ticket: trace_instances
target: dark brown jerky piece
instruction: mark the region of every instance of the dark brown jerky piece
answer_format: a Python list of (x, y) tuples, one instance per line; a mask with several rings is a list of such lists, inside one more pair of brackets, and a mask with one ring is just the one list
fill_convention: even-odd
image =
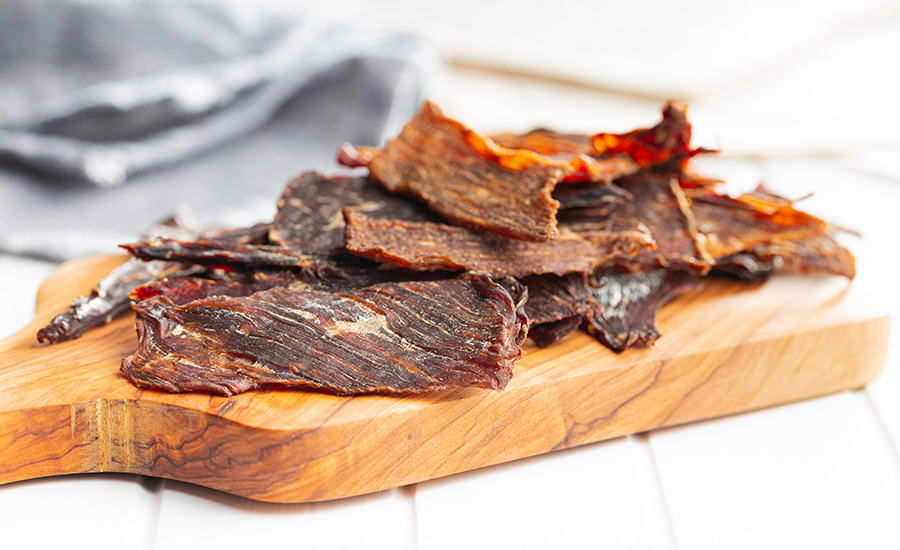
[(524, 308), (530, 321), (529, 336), (540, 347), (545, 347), (568, 335), (580, 326), (586, 316), (599, 317), (602, 313), (602, 306), (593, 298), (586, 274), (572, 273), (564, 276), (540, 275), (526, 277), (522, 281), (528, 288), (528, 300)]
[(618, 180), (617, 184), (632, 194), (636, 199), (618, 206), (607, 218), (591, 209), (576, 209), (565, 212), (564, 227), (577, 231), (601, 229), (620, 231), (639, 225), (646, 226), (656, 243), (656, 248), (644, 251), (621, 265), (625, 270), (636, 271), (651, 269), (656, 266), (679, 270), (688, 270), (703, 274), (709, 270), (712, 262), (699, 240), (693, 216), (684, 195), (676, 180), (646, 171)]
[(55, 317), (49, 324), (38, 331), (37, 338), (39, 342), (54, 344), (78, 338), (92, 328), (108, 323), (118, 314), (128, 309), (130, 293), (139, 286), (165, 277), (178, 277), (201, 272), (202, 268), (171, 262), (147, 262), (131, 259), (112, 271), (93, 288), (89, 296), (76, 298), (67, 309)]
[[(559, 202), (561, 210), (573, 208), (583, 208), (587, 207), (599, 209), (607, 216), (617, 206), (634, 200), (634, 195), (614, 184), (601, 185), (591, 182), (579, 182), (575, 183), (560, 184), (554, 189), (553, 198)], [(561, 214), (558, 214), (558, 220), (562, 222)]]
[(247, 228), (229, 229), (219, 230), (211, 232), (205, 232), (201, 238), (204, 240), (235, 244), (240, 244), (263, 245), (269, 244), (269, 238), (270, 224), (266, 223), (260, 223)]
[(602, 306), (602, 314), (598, 317), (586, 316), (588, 331), (599, 341), (616, 352), (621, 352), (635, 344), (648, 345), (656, 341), (660, 336), (657, 324), (657, 314), (660, 308), (675, 297), (687, 291), (699, 289), (701, 285), (695, 275), (683, 272), (667, 272), (662, 269), (634, 274), (620, 273), (609, 273), (600, 276), (592, 289), (593, 296)]
[(528, 300), (525, 305), (525, 310), (532, 325), (538, 325), (558, 321), (574, 316), (592, 314), (598, 317), (602, 312), (602, 308), (592, 295), (587, 275), (582, 273), (571, 273), (563, 276), (553, 275), (535, 275), (523, 278), (522, 282), (528, 289)]
[(396, 220), (375, 220), (357, 212), (345, 211), (347, 223), (345, 245), (349, 251), (366, 258), (416, 270), (448, 270), (482, 272), (497, 276), (511, 276), (520, 277), (532, 274), (548, 273), (591, 272), (597, 267), (615, 259), (625, 259), (653, 246), (653, 241), (645, 231), (630, 228), (624, 231), (594, 231), (578, 233), (565, 231), (553, 242), (539, 243), (509, 239), (497, 234), (474, 231), (459, 227), (425, 222), (404, 222)]
[(769, 193), (761, 187), (754, 192), (735, 198), (717, 194), (707, 189), (686, 190), (686, 195), (691, 201), (691, 210), (695, 217), (697, 228), (705, 237), (705, 248), (713, 258), (724, 258), (766, 243), (795, 241), (824, 233), (828, 227), (827, 223), (813, 216), (794, 209), (790, 200)]
[(550, 322), (530, 326), (528, 335), (538, 347), (544, 348), (564, 338), (572, 333), (582, 325), (585, 317), (579, 314), (556, 321)]
[(441, 221), (438, 216), (416, 201), (386, 192), (381, 186), (366, 178), (354, 178), (343, 176), (326, 176), (319, 172), (313, 171), (303, 174), (292, 180), (286, 187), (278, 204), (278, 210), (269, 232), (269, 237), (272, 243), (308, 253), (333, 254), (343, 250), (344, 226), (342, 208), (353, 207), (377, 218), (390, 218), (419, 221)]
[(393, 193), (408, 193), (424, 201), (430, 208), (455, 222), (496, 232), (509, 237), (534, 241), (553, 240), (558, 234), (556, 219), (557, 203), (550, 196), (556, 184), (563, 175), (563, 169), (556, 165), (546, 165), (534, 160), (534, 154), (504, 165), (502, 159), (487, 157), (476, 148), (493, 145), (489, 140), (459, 123), (444, 116), (435, 105), (427, 102), (396, 139), (392, 140), (368, 165), (373, 178)]
[(651, 128), (635, 130), (625, 134), (600, 133), (593, 136), (594, 155), (627, 154), (642, 168), (675, 160), (689, 158), (700, 153), (712, 152), (701, 148), (692, 149), (690, 145), (692, 130), (686, 116), (686, 104), (670, 100), (663, 109), (663, 120), (657, 125)]
[(268, 384), (320, 388), (341, 395), (376, 392), (406, 394), (466, 386), (503, 389), (511, 376), (513, 365), (523, 353), (516, 343), (527, 329), (518, 313), (518, 300), (503, 287), (480, 275), (451, 280), (377, 285), (349, 293), (298, 292), (278, 287), (246, 297), (213, 297), (176, 306), (161, 296), (134, 304), (140, 341), (138, 351), (123, 361), (122, 371), (138, 385), (175, 392), (206, 391), (230, 395)]
[(746, 251), (718, 259), (716, 265), (713, 269), (713, 273), (729, 274), (744, 280), (758, 280), (779, 272), (811, 274), (831, 274), (844, 276), (850, 279), (855, 277), (855, 261), (851, 253), (844, 247), (837, 243), (830, 234), (822, 234), (793, 241), (789, 241), (764, 244), (760, 244)]
[(303, 253), (296, 250), (278, 246), (235, 244), (213, 241), (202, 241), (188, 242), (166, 239), (148, 240), (119, 246), (142, 260), (164, 260), (209, 266), (239, 266), (243, 268), (266, 267), (303, 267), (322, 260), (323, 256)]

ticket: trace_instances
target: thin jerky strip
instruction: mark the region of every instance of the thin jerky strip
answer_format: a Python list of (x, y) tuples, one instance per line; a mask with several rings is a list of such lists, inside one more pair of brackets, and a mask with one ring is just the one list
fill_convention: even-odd
[(346, 293), (300, 292), (277, 288), (240, 298), (215, 297), (176, 306), (161, 296), (135, 304), (140, 342), (138, 351), (123, 361), (122, 371), (138, 385), (175, 392), (206, 391), (230, 395), (268, 384), (320, 388), (341, 395), (378, 392), (404, 394), (467, 386), (502, 389), (511, 377), (513, 365), (523, 353), (517, 344), (526, 328), (518, 312), (517, 301), (508, 291), (486, 277), (474, 276), (446, 281), (384, 284)]
[(521, 280), (527, 286), (529, 297), (524, 308), (531, 323), (528, 336), (540, 347), (545, 347), (567, 336), (583, 324), (585, 316), (600, 317), (602, 313), (602, 306), (593, 298), (586, 274), (572, 273), (564, 276), (542, 275), (527, 277)]
[(142, 260), (165, 260), (209, 266), (220, 266), (224, 265), (248, 267), (303, 267), (322, 260), (323, 256), (303, 253), (299, 251), (277, 246), (234, 244), (212, 241), (185, 242), (167, 239), (148, 240), (119, 246)]
[(587, 329), (598, 341), (617, 352), (621, 352), (635, 344), (648, 345), (656, 341), (660, 336), (657, 321), (657, 313), (661, 307), (682, 293), (700, 288), (700, 284), (696, 276), (683, 272), (667, 272), (663, 269), (634, 274), (620, 273), (608, 273), (601, 276), (592, 288), (593, 297), (602, 305), (602, 315), (598, 317), (587, 316)]
[(768, 243), (794, 241), (825, 233), (829, 225), (822, 220), (793, 208), (793, 201), (769, 193), (761, 187), (754, 192), (734, 198), (718, 194), (706, 189), (686, 190), (686, 195), (691, 201), (691, 210), (695, 218), (698, 230), (705, 236), (705, 248), (713, 258), (723, 258)]
[(618, 180), (617, 184), (633, 195), (635, 200), (618, 206), (607, 219), (581, 216), (582, 212), (572, 211), (565, 221), (565, 227), (580, 231), (603, 227), (613, 231), (620, 231), (641, 224), (647, 227), (657, 244), (655, 249), (642, 252), (627, 262), (620, 263), (623, 269), (631, 271), (640, 271), (651, 269), (655, 266), (678, 270), (694, 271), (704, 275), (712, 265), (712, 260), (700, 243), (693, 216), (683, 193), (675, 179), (643, 171), (637, 174)]
[(352, 178), (344, 176), (326, 176), (319, 172), (311, 171), (298, 176), (287, 185), (277, 205), (278, 210), (269, 232), (269, 239), (274, 244), (310, 253), (333, 254), (343, 250), (344, 226), (342, 208), (354, 207), (374, 217), (422, 221), (440, 221), (439, 217), (420, 203), (404, 197), (388, 193), (379, 185), (366, 178)]
[(139, 286), (166, 277), (178, 277), (202, 272), (203, 268), (195, 266), (187, 266), (181, 263), (160, 261), (146, 262), (135, 259), (131, 259), (112, 271), (94, 287), (88, 297), (81, 296), (75, 299), (67, 309), (55, 317), (49, 324), (38, 331), (37, 338), (39, 342), (54, 344), (78, 338), (92, 328), (109, 323), (115, 316), (128, 309), (130, 293)]
[(495, 144), (511, 150), (521, 149), (537, 153), (555, 161), (566, 163), (566, 175), (561, 179), (560, 184), (568, 182), (608, 182), (637, 172), (640, 167), (626, 154), (614, 154), (601, 157), (593, 156), (595, 150), (591, 136), (562, 134), (546, 129), (538, 129), (531, 132), (519, 135), (503, 134), (491, 137)]
[(606, 216), (617, 206), (634, 200), (634, 195), (614, 184), (599, 185), (591, 182), (583, 182), (581, 183), (572, 183), (556, 186), (552, 197), (560, 203), (560, 209), (591, 207), (602, 209)]
[(745, 280), (756, 281), (775, 273), (782, 272), (824, 275), (831, 274), (844, 276), (852, 280), (855, 276), (855, 261), (849, 250), (837, 243), (830, 234), (822, 234), (792, 242), (781, 242), (758, 245), (744, 252), (718, 259), (713, 273), (729, 274)]
[(456, 222), (472, 227), (479, 227), (510, 237), (534, 241), (553, 240), (558, 234), (556, 219), (557, 203), (550, 194), (565, 171), (558, 166), (548, 166), (535, 162), (507, 166), (478, 152), (473, 145), (490, 139), (479, 135), (461, 124), (444, 116), (435, 105), (427, 102), (399, 135), (369, 162), (370, 175), (391, 192), (411, 194), (424, 201), (431, 209)]
[(396, 220), (375, 220), (357, 212), (345, 211), (347, 223), (345, 245), (350, 252), (366, 258), (415, 270), (448, 270), (482, 272), (498, 277), (509, 276), (520, 277), (533, 274), (548, 273), (590, 272), (613, 259), (625, 259), (654, 246), (652, 239), (645, 231), (634, 229), (619, 232), (597, 231), (578, 233), (566, 231), (554, 242), (538, 243), (508, 239), (492, 233), (471, 231), (460, 227), (424, 222), (404, 222)]
[(625, 154), (632, 158), (640, 167), (646, 167), (680, 159), (686, 159), (701, 153), (713, 152), (702, 148), (692, 149), (690, 145), (692, 130), (686, 116), (686, 104), (670, 100), (663, 109), (663, 119), (659, 124), (651, 128), (634, 130), (625, 134), (600, 133), (593, 136), (594, 155)]

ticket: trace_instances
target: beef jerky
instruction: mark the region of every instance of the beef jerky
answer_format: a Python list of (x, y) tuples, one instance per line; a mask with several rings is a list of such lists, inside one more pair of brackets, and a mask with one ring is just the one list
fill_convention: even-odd
[(641, 271), (659, 267), (681, 270), (688, 270), (703, 274), (708, 271), (712, 263), (711, 258), (700, 243), (693, 216), (686, 199), (676, 180), (647, 171), (643, 172), (618, 180), (617, 184), (633, 195), (636, 199), (618, 206), (608, 217), (593, 209), (574, 209), (566, 211), (560, 217), (563, 226), (577, 232), (601, 229), (620, 231), (640, 225), (646, 226), (656, 243), (655, 249), (642, 251), (636, 256), (620, 264), (624, 270)]
[(694, 215), (698, 229), (705, 237), (705, 248), (713, 258), (724, 258), (766, 243), (795, 241), (824, 233), (828, 227), (827, 222), (795, 209), (792, 201), (770, 193), (760, 186), (755, 192), (733, 198), (715, 193), (708, 189), (687, 190), (686, 195), (691, 202), (691, 210)]
[(525, 305), (525, 311), (532, 325), (538, 325), (562, 320), (574, 316), (591, 314), (600, 316), (602, 308), (592, 295), (587, 275), (583, 273), (571, 273), (563, 276), (551, 275), (536, 275), (523, 278), (522, 282), (528, 289), (528, 300)]
[(157, 239), (121, 245), (121, 247), (142, 260), (163, 260), (210, 266), (235, 266), (243, 268), (264, 267), (302, 267), (321, 261), (324, 257), (320, 255), (310, 254), (279, 246), (236, 244), (214, 241), (203, 241), (187, 242), (168, 239)]
[(564, 276), (540, 275), (527, 277), (521, 280), (528, 287), (528, 300), (525, 305), (525, 310), (531, 324), (529, 328), (529, 337), (540, 347), (545, 347), (563, 338), (574, 331), (583, 323), (585, 316), (599, 317), (602, 313), (602, 306), (593, 298), (586, 274), (572, 273)]
[(664, 108), (662, 121), (652, 128), (635, 130), (624, 134), (600, 133), (593, 136), (594, 155), (626, 154), (640, 167), (646, 167), (674, 160), (690, 158), (698, 154), (711, 151), (702, 148), (692, 149), (690, 145), (692, 130), (686, 116), (686, 104), (670, 100)]
[(599, 185), (592, 182), (582, 182), (556, 186), (552, 197), (560, 203), (560, 210), (572, 208), (585, 207), (594, 208), (601, 211), (607, 216), (617, 206), (633, 200), (634, 196), (622, 188), (614, 184)]
[(657, 313), (662, 306), (684, 292), (698, 289), (700, 285), (696, 276), (683, 272), (655, 270), (633, 274), (612, 272), (600, 275), (592, 287), (592, 295), (602, 306), (602, 314), (597, 317), (586, 315), (588, 331), (599, 341), (616, 352), (621, 352), (635, 344), (648, 345), (656, 341), (660, 336), (657, 321)]
[(717, 260), (713, 273), (729, 274), (744, 280), (757, 281), (777, 272), (784, 272), (822, 275), (827, 274), (841, 275), (853, 280), (855, 276), (855, 261), (849, 250), (837, 243), (831, 235), (826, 233), (793, 241), (787, 241), (759, 244), (743, 252), (737, 253)]
[(584, 315), (576, 315), (556, 321), (550, 322), (530, 326), (528, 335), (537, 346), (543, 348), (548, 346), (564, 338), (572, 333), (582, 325), (584, 321)]
[(114, 317), (128, 309), (130, 293), (139, 286), (166, 277), (175, 277), (198, 273), (204, 270), (195, 266), (188, 266), (174, 262), (145, 262), (135, 259), (131, 259), (113, 270), (96, 285), (87, 297), (81, 296), (75, 299), (67, 309), (56, 316), (49, 324), (38, 331), (37, 338), (39, 342), (54, 344), (78, 338), (92, 328), (109, 323)]
[(486, 277), (474, 275), (458, 279), (431, 282), (387, 283), (348, 293), (299, 292), (277, 287), (245, 297), (212, 297), (177, 306), (160, 296), (134, 304), (140, 341), (137, 352), (123, 361), (122, 370), (135, 384), (174, 392), (205, 391), (230, 395), (268, 384), (321, 389), (341, 395), (378, 392), (404, 394), (467, 386), (503, 389), (511, 377), (513, 365), (523, 353), (517, 344), (523, 337), (528, 323), (521, 314), (520, 299)]
[(269, 239), (274, 244), (310, 253), (335, 254), (343, 250), (344, 226), (342, 208), (354, 207), (375, 218), (388, 218), (418, 221), (441, 221), (438, 216), (416, 201), (386, 192), (382, 187), (366, 178), (354, 178), (343, 176), (326, 176), (314, 170), (298, 176), (287, 185), (278, 204), (278, 210), (269, 232)]
[(263, 245), (269, 244), (269, 238), (270, 224), (266, 223), (260, 223), (250, 227), (234, 229), (225, 229), (209, 232), (205, 232), (202, 236), (203, 240), (220, 242), (234, 244), (240, 244)]
[(627, 154), (614, 154), (594, 156), (595, 150), (591, 136), (560, 134), (550, 130), (538, 129), (531, 132), (519, 135), (511, 134), (503, 134), (491, 137), (495, 144), (512, 150), (519, 149), (530, 151), (569, 165), (560, 183), (573, 182), (609, 182), (639, 171), (639, 166)]
[(611, 260), (627, 258), (655, 245), (645, 230), (632, 228), (622, 231), (591, 231), (579, 233), (565, 231), (553, 242), (539, 243), (509, 239), (493, 233), (473, 231), (460, 227), (424, 222), (404, 222), (396, 220), (374, 220), (358, 212), (345, 211), (347, 223), (345, 245), (350, 252), (375, 261), (386, 262), (404, 268), (418, 270), (448, 270), (481, 272), (497, 276), (524, 276), (532, 274), (549, 273), (589, 272)]
[(558, 235), (556, 219), (557, 204), (550, 194), (564, 171), (557, 165), (544, 165), (528, 156), (512, 159), (505, 157), (490, 159), (475, 148), (482, 144), (493, 145), (488, 138), (481, 136), (459, 123), (444, 116), (436, 106), (427, 102), (396, 139), (392, 140), (368, 165), (372, 177), (391, 192), (410, 194), (424, 201), (431, 209), (456, 222), (473, 227), (479, 227), (515, 238), (537, 241), (551, 240)]

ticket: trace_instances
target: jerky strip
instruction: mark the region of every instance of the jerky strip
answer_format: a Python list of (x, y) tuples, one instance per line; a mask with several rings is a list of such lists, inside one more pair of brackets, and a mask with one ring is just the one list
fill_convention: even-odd
[(353, 206), (373, 217), (423, 221), (440, 221), (439, 217), (431, 212), (422, 204), (404, 197), (388, 193), (382, 187), (366, 178), (352, 178), (344, 176), (326, 176), (314, 170), (298, 176), (287, 185), (278, 204), (278, 210), (269, 232), (269, 239), (274, 244), (310, 253), (333, 254), (343, 250), (344, 224), (342, 209)]
[(516, 343), (522, 339), (527, 325), (519, 313), (519, 299), (485, 276), (471, 276), (455, 280), (377, 285), (349, 293), (299, 292), (277, 288), (240, 298), (214, 297), (176, 306), (161, 296), (134, 304), (140, 341), (138, 351), (123, 361), (122, 371), (138, 385), (175, 392), (206, 391), (230, 395), (268, 384), (320, 388), (341, 395), (377, 392), (407, 394), (464, 386), (503, 389), (512, 375), (512, 367), (523, 353)]
[(798, 240), (825, 233), (828, 227), (827, 223), (813, 216), (794, 209), (792, 201), (769, 193), (761, 187), (754, 192), (733, 198), (704, 189), (686, 191), (686, 195), (691, 201), (691, 210), (694, 215), (698, 229), (705, 237), (705, 249), (715, 258), (723, 258), (768, 243)]
[(471, 231), (460, 227), (424, 222), (404, 222), (396, 220), (374, 220), (360, 213), (347, 210), (346, 248), (353, 253), (366, 258), (416, 270), (448, 270), (481, 272), (497, 276), (522, 276), (544, 273), (590, 272), (611, 260), (628, 258), (655, 245), (649, 235), (639, 228), (616, 232), (596, 231), (577, 233), (566, 231), (553, 242), (538, 243), (508, 239), (492, 233)]
[(553, 198), (560, 203), (560, 210), (579, 207), (602, 208), (607, 215), (617, 206), (634, 200), (634, 196), (619, 186), (612, 184), (600, 185), (590, 182), (583, 182), (579, 183), (570, 183), (558, 186), (554, 189)]
[(831, 274), (844, 276), (850, 279), (855, 277), (855, 261), (851, 253), (844, 247), (837, 243), (830, 234), (822, 234), (792, 242), (782, 242), (757, 245), (749, 250), (719, 259), (713, 269), (713, 273), (729, 274), (744, 280), (757, 281), (777, 272), (788, 272), (808, 274)]
[(591, 314), (598, 317), (602, 312), (602, 308), (592, 295), (587, 275), (580, 273), (571, 273), (563, 276), (551, 275), (536, 275), (523, 278), (522, 282), (528, 289), (528, 300), (525, 305), (525, 310), (532, 324), (537, 325), (559, 321), (574, 316)]
[(185, 242), (167, 239), (148, 240), (119, 246), (142, 260), (165, 260), (209, 266), (276, 267), (303, 267), (322, 260), (323, 256), (307, 254), (294, 250), (277, 246), (234, 244), (212, 241)]
[(692, 130), (686, 116), (686, 104), (670, 100), (664, 107), (662, 121), (652, 128), (636, 130), (623, 134), (600, 133), (593, 136), (594, 155), (613, 154), (625, 154), (632, 158), (641, 168), (663, 163), (673, 160), (689, 158), (698, 154), (711, 151), (702, 148), (692, 149), (690, 145)]
[(81, 296), (75, 299), (67, 309), (55, 317), (49, 324), (38, 331), (37, 338), (39, 342), (54, 344), (78, 338), (92, 328), (109, 323), (114, 317), (128, 309), (129, 295), (134, 289), (146, 283), (166, 277), (178, 277), (201, 272), (202, 268), (171, 262), (156, 261), (152, 262), (145, 262), (135, 259), (131, 259), (112, 271), (95, 286), (88, 297)]
[(393, 193), (408, 193), (421, 199), (433, 210), (454, 221), (472, 227), (479, 227), (515, 238), (536, 241), (553, 240), (558, 234), (555, 216), (558, 204), (550, 196), (556, 184), (564, 174), (561, 167), (529, 160), (503, 165), (496, 159), (487, 158), (475, 149), (479, 144), (486, 144), (490, 138), (480, 136), (460, 123), (445, 117), (435, 105), (427, 102), (396, 139), (392, 140), (369, 164), (371, 176)]
[(576, 231), (605, 228), (614, 231), (621, 231), (641, 224), (647, 227), (657, 244), (655, 249), (643, 251), (628, 262), (621, 262), (620, 267), (630, 271), (639, 271), (661, 267), (679, 270), (694, 271), (700, 274), (707, 273), (713, 261), (700, 243), (693, 216), (684, 195), (676, 180), (649, 172), (644, 171), (620, 180), (616, 183), (633, 195), (635, 200), (620, 205), (605, 219), (590, 209), (565, 211), (564, 226)]
[(657, 321), (657, 314), (660, 308), (675, 297), (687, 291), (699, 289), (701, 285), (695, 275), (683, 272), (667, 272), (663, 269), (634, 274), (618, 273), (608, 273), (601, 276), (592, 290), (593, 297), (602, 305), (602, 314), (598, 317), (586, 316), (588, 331), (599, 341), (616, 352), (621, 352), (635, 344), (648, 345), (656, 341), (660, 336)]

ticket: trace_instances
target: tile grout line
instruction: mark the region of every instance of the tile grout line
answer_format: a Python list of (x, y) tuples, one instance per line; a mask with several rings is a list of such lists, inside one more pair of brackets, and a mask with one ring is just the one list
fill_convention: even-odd
[(865, 402), (876, 427), (876, 431), (882, 440), (882, 443), (886, 446), (891, 457), (895, 472), (899, 481), (900, 479), (900, 449), (892, 437), (890, 432), (887, 427), (875, 402), (867, 388), (863, 388), (853, 392), (860, 394)]
[(141, 476), (143, 486), (154, 494), (156, 498), (156, 504), (153, 509), (150, 519), (152, 526), (151, 536), (147, 547), (151, 550), (156, 550), (156, 542), (158, 537), (159, 521), (161, 513), (161, 509), (163, 493), (166, 483), (165, 479)]
[(633, 438), (643, 450), (645, 456), (649, 461), (652, 468), (653, 481), (652, 485), (656, 488), (656, 495), (660, 504), (668, 528), (667, 533), (669, 539), (673, 550), (678, 550), (679, 547), (675, 533), (669, 506), (665, 494), (658, 468), (649, 440), (650, 432), (646, 432), (627, 436)]

